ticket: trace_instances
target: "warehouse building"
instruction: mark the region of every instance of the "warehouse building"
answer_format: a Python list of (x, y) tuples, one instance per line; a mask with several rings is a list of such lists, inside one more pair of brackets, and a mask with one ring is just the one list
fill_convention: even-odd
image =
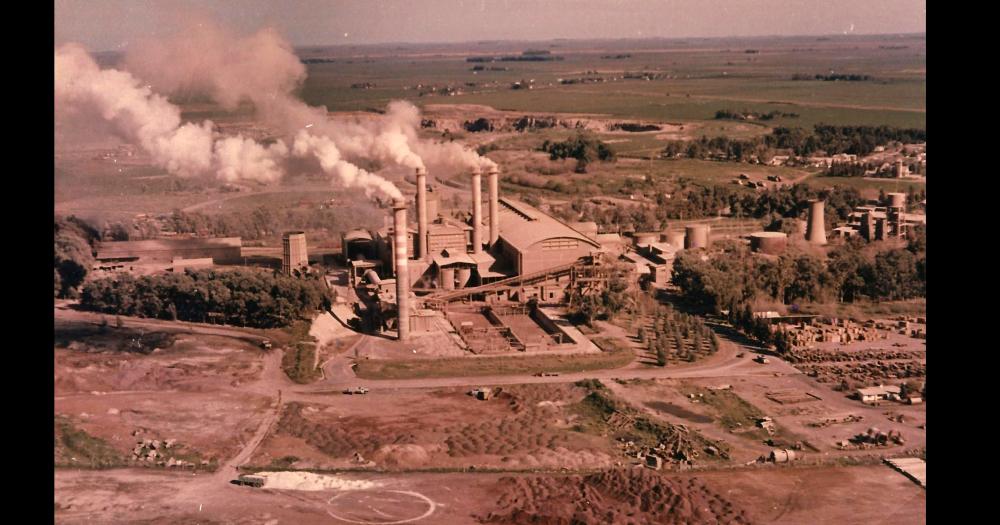
[(500, 198), (499, 221), (499, 240), (493, 252), (495, 256), (501, 257), (507, 261), (516, 274), (523, 275), (574, 262), (581, 258), (601, 250), (600, 243), (566, 224), (524, 203), (505, 198)]
[(100, 262), (130, 262), (140, 264), (171, 264), (176, 259), (212, 259), (215, 264), (237, 263), (241, 261), (241, 249), (242, 243), (240, 237), (229, 237), (225, 238), (209, 238), (159, 239), (136, 241), (110, 241), (96, 243), (96, 259)]

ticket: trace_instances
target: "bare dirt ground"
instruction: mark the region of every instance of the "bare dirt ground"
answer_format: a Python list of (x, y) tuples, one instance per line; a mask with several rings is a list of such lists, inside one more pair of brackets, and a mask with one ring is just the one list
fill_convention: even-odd
[(615, 452), (606, 440), (593, 435), (568, 431), (577, 418), (570, 407), (586, 394), (583, 389), (569, 385), (524, 385), (505, 388), (498, 396), (486, 401), (476, 400), (462, 388), (405, 391), (384, 395), (348, 396), (337, 393), (311, 396), (310, 402), (287, 403), (273, 434), (263, 444), (251, 461), (255, 465), (268, 465), (287, 456), (299, 458), (291, 465), (296, 468), (377, 468), (400, 469), (429, 467), (446, 468), (588, 468), (612, 465)]
[[(341, 395), (340, 387), (358, 382), (346, 366), (350, 352), (332, 357), (325, 367), (338, 372), (311, 386), (294, 385), (280, 372), (280, 353), (257, 350), (258, 331), (125, 318), (125, 328), (178, 332), (172, 345), (147, 353), (125, 352), (95, 336), (81, 338), (91, 347), (56, 348), (56, 412), (126, 457), (135, 443), (134, 429), (156, 439), (174, 439), (219, 467), (188, 470), (133, 467), (99, 471), (70, 468), (56, 469), (56, 519), (61, 523), (230, 523), (275, 525), (282, 523), (510, 523), (520, 522), (513, 501), (528, 501), (552, 523), (568, 523), (576, 514), (607, 522), (608, 512), (636, 523), (744, 522), (761, 523), (831, 523), (911, 522), (923, 519), (925, 491), (886, 466), (836, 467), (844, 456), (903, 453), (903, 447), (872, 451), (838, 451), (833, 442), (870, 426), (902, 429), (909, 447), (923, 445), (924, 406), (867, 407), (827, 388), (778, 359), (764, 365), (734, 356), (742, 347), (725, 339), (719, 352), (697, 363), (664, 368), (635, 364), (625, 369), (546, 377), (447, 378), (363, 382), (374, 390), (366, 396)], [(652, 420), (681, 425), (729, 445), (732, 459), (695, 472), (595, 473), (590, 469), (634, 465), (611, 434), (573, 428), (586, 422), (575, 406), (587, 391), (570, 383), (587, 377), (601, 377), (612, 393)], [(720, 414), (683, 396), (684, 388), (718, 386), (731, 383), (734, 393), (773, 418), (780, 427), (819, 446), (794, 467), (731, 468), (770, 449), (759, 440), (731, 434), (716, 421)], [(251, 489), (230, 484), (239, 467), (278, 470), (321, 468), (383, 471), (340, 473), (324, 490)], [(794, 399), (787, 391), (808, 391), (823, 401), (781, 404), (767, 397), (777, 390)], [(479, 385), (502, 385), (503, 393), (488, 401), (475, 400), (465, 391)], [(100, 316), (57, 309), (57, 319), (95, 324)], [(849, 414), (864, 416), (862, 421), (813, 427), (809, 424)], [(102, 378), (125, 376), (145, 362), (151, 371), (128, 381)], [(184, 376), (167, 372), (175, 362), (187, 363)], [(421, 469), (455, 469), (452, 473), (431, 474)], [(582, 494), (592, 505), (580, 508), (577, 496)], [(234, 387), (232, 371), (244, 374)]]
[[(524, 523), (528, 519), (516, 509), (535, 509), (538, 523), (570, 523), (574, 516), (593, 518), (580, 523), (836, 523), (845, 525), (879, 523), (923, 523), (926, 519), (926, 491), (885, 465), (874, 466), (813, 468), (763, 468), (751, 470), (664, 474), (643, 470), (588, 475), (473, 473), (336, 474), (344, 482), (367, 482), (375, 487), (358, 490), (302, 491), (246, 488), (225, 484), (193, 495), (174, 492), (200, 475), (128, 470), (92, 471), (59, 470), (56, 476), (56, 517), (59, 523), (233, 523), (249, 525), (370, 523), (375, 524), (402, 523)], [(607, 512), (624, 519), (609, 521)]]

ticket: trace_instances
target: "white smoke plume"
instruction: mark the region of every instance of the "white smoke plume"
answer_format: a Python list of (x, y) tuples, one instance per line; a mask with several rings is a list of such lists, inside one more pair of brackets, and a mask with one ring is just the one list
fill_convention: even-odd
[(55, 86), (54, 95), (57, 120), (79, 111), (96, 111), (123, 138), (137, 144), (150, 154), (155, 163), (175, 175), (187, 177), (213, 172), (221, 179), (229, 181), (248, 179), (266, 182), (277, 180), (282, 175), (280, 163), (287, 154), (287, 147), (280, 141), (267, 148), (241, 136), (224, 138), (216, 137), (211, 121), (181, 124), (180, 110), (127, 72), (100, 68), (88, 53), (78, 44), (66, 44), (55, 51)]
[(180, 111), (163, 97), (155, 94), (127, 72), (101, 69), (80, 45), (68, 44), (55, 51), (55, 84), (54, 97), (57, 118), (64, 109), (71, 114), (81, 107), (96, 110), (123, 137), (136, 143), (149, 153), (157, 163), (172, 173), (183, 176), (195, 175), (210, 169), (212, 162), (212, 130), (211, 123), (181, 125)]
[(294, 155), (301, 157), (313, 156), (318, 160), (323, 171), (336, 177), (344, 186), (362, 188), (370, 199), (376, 191), (383, 193), (393, 199), (403, 199), (402, 193), (390, 182), (382, 177), (359, 168), (353, 164), (344, 161), (335, 143), (329, 137), (312, 135), (303, 129), (298, 134), (293, 143), (292, 151)]
[(447, 171), (468, 171), (475, 168), (486, 169), (496, 166), (493, 162), (458, 144), (433, 142), (419, 139), (417, 132), (421, 121), (419, 109), (406, 101), (394, 101), (388, 105), (386, 113), (374, 119), (329, 118), (325, 108), (309, 106), (295, 96), (295, 91), (305, 79), (305, 68), (294, 53), (292, 46), (273, 30), (263, 29), (250, 36), (237, 36), (209, 20), (198, 20), (176, 36), (145, 41), (131, 48), (126, 57), (127, 68), (160, 91), (176, 94), (206, 95), (230, 110), (243, 102), (252, 102), (258, 118), (289, 138), (308, 125), (311, 134), (327, 137), (334, 142), (343, 158), (349, 162), (372, 161), (382, 164), (426, 169), (425, 161)]
[[(208, 21), (191, 25), (177, 36), (144, 41), (131, 48), (124, 59), (128, 71), (101, 69), (80, 45), (60, 46), (55, 55), (55, 98), (57, 119), (84, 109), (97, 112), (124, 138), (144, 148), (158, 164), (177, 176), (191, 176), (210, 173), (225, 181), (248, 180), (271, 182), (283, 177), (286, 158), (315, 156), (321, 168), (346, 186), (363, 188), (369, 196), (378, 193), (401, 199), (401, 192), (387, 179), (358, 167), (358, 162), (426, 169), (428, 164), (444, 172), (482, 170), (496, 167), (495, 163), (459, 144), (421, 140), (417, 133), (421, 121), (419, 109), (404, 100), (390, 103), (385, 114), (372, 119), (350, 118), (331, 119), (325, 108), (309, 106), (294, 96), (305, 77), (305, 69), (288, 42), (270, 28), (245, 37), (236, 36)], [(257, 118), (289, 140), (265, 146), (243, 136), (220, 137), (210, 121), (182, 124), (180, 109), (153, 91), (180, 96), (207, 96), (230, 111), (249, 101)]]

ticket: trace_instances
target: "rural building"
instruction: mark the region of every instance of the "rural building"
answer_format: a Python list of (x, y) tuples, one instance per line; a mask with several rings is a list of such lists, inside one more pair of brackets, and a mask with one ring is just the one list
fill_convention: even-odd
[(97, 243), (96, 258), (98, 262), (116, 262), (157, 263), (170, 264), (175, 258), (184, 259), (195, 259), (210, 258), (216, 264), (241, 262), (241, 237), (228, 237), (226, 238), (204, 238), (160, 239), (136, 241), (110, 241)]
[(900, 387), (896, 385), (879, 385), (879, 386), (857, 389), (857, 397), (863, 402), (868, 403), (873, 403), (884, 400), (896, 400), (900, 399)]
[(201, 268), (211, 268), (214, 264), (212, 258), (200, 258), (194, 259), (174, 258), (171, 263), (172, 265), (172, 271), (177, 272), (182, 272), (186, 269), (190, 268), (194, 269)]

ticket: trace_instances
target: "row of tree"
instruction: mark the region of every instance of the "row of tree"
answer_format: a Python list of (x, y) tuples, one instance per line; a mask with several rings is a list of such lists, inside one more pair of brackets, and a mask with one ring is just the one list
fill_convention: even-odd
[(808, 201), (815, 198), (825, 199), (827, 227), (831, 229), (837, 221), (845, 221), (856, 206), (863, 204), (864, 200), (857, 189), (840, 187), (819, 191), (802, 183), (759, 192), (735, 191), (726, 186), (695, 186), (676, 192), (669, 198), (662, 191), (655, 194), (656, 206), (644, 205), (629, 207), (616, 206), (610, 207), (590, 202), (581, 198), (575, 199), (567, 206), (554, 209), (553, 213), (562, 219), (572, 221), (593, 221), (605, 229), (632, 228), (636, 231), (658, 231), (666, 227), (669, 220), (706, 218), (717, 215), (728, 207), (730, 215), (736, 218), (764, 219), (775, 230), (780, 229), (780, 220), (802, 217), (807, 211)]
[(788, 112), (783, 112), (775, 110), (765, 113), (756, 112), (744, 109), (739, 111), (726, 109), (722, 109), (717, 111), (714, 118), (718, 120), (753, 120), (768, 121), (778, 117), (787, 118), (798, 118), (800, 114)]
[[(719, 342), (715, 333), (704, 324), (701, 317), (686, 314), (662, 305), (657, 307), (653, 317), (653, 323), (648, 332), (645, 327), (638, 328), (638, 336), (640, 343), (646, 344), (649, 351), (656, 354), (658, 366), (665, 366), (672, 355), (676, 359), (692, 362), (702, 350), (706, 341), (709, 345), (709, 353), (715, 353), (719, 347)], [(690, 341), (691, 345), (687, 345), (686, 341)]]
[(854, 243), (848, 243), (831, 251), (827, 260), (805, 254), (780, 256), (777, 260), (753, 258), (744, 250), (722, 253), (705, 262), (697, 254), (681, 253), (674, 262), (672, 282), (679, 286), (686, 300), (704, 310), (718, 312), (759, 299), (775, 300), (787, 304), (798, 301), (823, 302), (830, 300), (852, 302), (862, 299), (877, 300), (901, 300), (924, 296), (926, 288), (926, 254), (916, 250), (924, 244), (915, 240), (908, 249), (890, 249), (870, 254)]
[(273, 272), (264, 272), (250, 269), (228, 270), (216, 270), (212, 269), (136, 277), (126, 274), (113, 278), (98, 279), (85, 284), (81, 293), (81, 306), (86, 309), (112, 314), (198, 322), (211, 322), (262, 328), (286, 326), (298, 319), (307, 318), (312, 312), (330, 307), (330, 296), (319, 278), (298, 279)]
[(776, 127), (770, 134), (749, 139), (733, 139), (722, 136), (711, 138), (703, 135), (700, 139), (689, 141), (669, 141), (662, 152), (665, 157), (675, 157), (684, 156), (690, 158), (725, 160), (747, 162), (754, 160), (762, 162), (774, 154), (776, 150), (789, 150), (796, 156), (808, 156), (823, 152), (827, 155), (846, 153), (862, 156), (870, 154), (879, 146), (885, 146), (892, 142), (909, 143), (926, 142), (926, 130), (885, 126), (836, 126), (819, 124), (811, 132), (800, 128)]

